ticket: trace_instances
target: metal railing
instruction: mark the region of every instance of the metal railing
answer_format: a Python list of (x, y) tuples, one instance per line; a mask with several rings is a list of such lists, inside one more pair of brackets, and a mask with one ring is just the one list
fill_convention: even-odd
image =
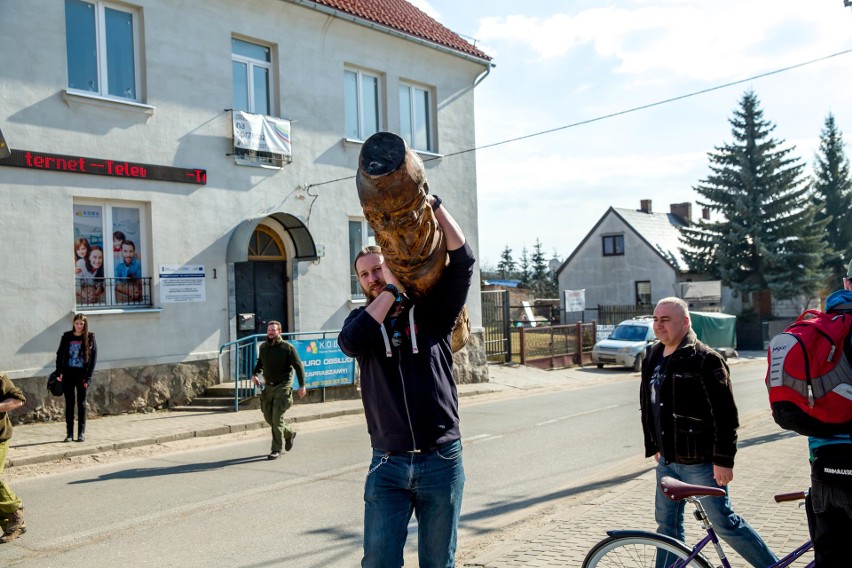
[(77, 278), (75, 284), (76, 304), (78, 308), (91, 309), (106, 309), (119, 307), (123, 308), (130, 307), (149, 307), (153, 306), (151, 291), (152, 278), (93, 278), (89, 279)]
[[(266, 334), (254, 334), (221, 345), (219, 351), (219, 363), (220, 377), (225, 377), (234, 382), (234, 412), (239, 411), (240, 402), (258, 395), (261, 389), (252, 382), (252, 374), (257, 362), (258, 344), (267, 339)], [(337, 336), (341, 330), (327, 330), (325, 331), (291, 332), (281, 334), (281, 338), (288, 339), (327, 338), (329, 334)], [(322, 391), (322, 401), (325, 401), (325, 387), (321, 387)]]

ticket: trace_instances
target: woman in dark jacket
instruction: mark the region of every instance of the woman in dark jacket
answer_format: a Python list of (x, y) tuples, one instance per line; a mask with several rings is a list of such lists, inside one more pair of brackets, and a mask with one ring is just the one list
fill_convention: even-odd
[(72, 330), (64, 333), (62, 337), (57, 351), (56, 368), (59, 373), (59, 379), (63, 384), (63, 388), (66, 404), (65, 412), (66, 418), (66, 434), (65, 442), (71, 442), (73, 438), (74, 416), (76, 405), (78, 420), (78, 435), (76, 441), (82, 443), (85, 439), (85, 433), (87, 409), (86, 397), (97, 358), (97, 350), (94, 334), (88, 331), (88, 322), (86, 316), (82, 314), (76, 314), (73, 319), (73, 325)]

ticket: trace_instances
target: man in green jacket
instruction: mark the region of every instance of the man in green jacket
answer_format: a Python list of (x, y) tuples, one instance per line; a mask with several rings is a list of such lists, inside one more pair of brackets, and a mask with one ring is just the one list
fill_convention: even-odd
[(296, 433), (289, 428), (284, 420), (284, 414), (293, 403), (292, 392), (292, 372), (294, 368), (299, 381), (298, 395), (300, 399), (306, 395), (304, 368), (296, 349), (281, 337), (281, 323), (273, 320), (268, 323), (267, 332), (267, 341), (260, 345), (257, 363), (253, 371), (253, 382), (259, 384), (258, 374), (263, 372), (265, 385), (261, 395), (261, 408), (266, 422), (272, 427), (272, 447), (267, 459), (274, 460), (280, 458), (282, 447), (282, 439), (284, 450), (291, 451)]
[[(25, 402), (25, 398), (21, 390), (17, 388), (5, 374), (0, 373), (0, 475), (4, 469), (12, 432), (12, 423), (7, 413), (21, 407)], [(13, 541), (26, 531), (26, 525), (23, 518), (23, 510), (22, 501), (2, 479), (0, 479), (0, 524), (3, 528), (3, 535), (0, 539), (0, 543), (7, 543)]]

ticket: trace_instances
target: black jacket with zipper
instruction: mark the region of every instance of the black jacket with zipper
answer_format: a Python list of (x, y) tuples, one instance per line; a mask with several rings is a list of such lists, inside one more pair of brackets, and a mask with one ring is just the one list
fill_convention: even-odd
[[(75, 336), (73, 331), (68, 331), (63, 333), (56, 355), (56, 370), (65, 375), (69, 370), (68, 364), (69, 347), (72, 341), (78, 340), (82, 340), (81, 336)], [(89, 354), (88, 359), (83, 370), (85, 381), (91, 382), (92, 377), (97, 360), (97, 348), (94, 333), (89, 332), (88, 336), (89, 344)]]
[(664, 344), (658, 343), (648, 348), (643, 364), (640, 391), (641, 413), (645, 442), (645, 454), (647, 458), (659, 451), (668, 462), (690, 465), (709, 462), (724, 467), (733, 467), (737, 441), (738, 414), (732, 391), (728, 367), (721, 355), (698, 340), (691, 329), (676, 350), (671, 354), (665, 369), (665, 375), (659, 387), (659, 399), (662, 440), (657, 440), (651, 404), (649, 383), (655, 368), (663, 353)]
[[(427, 297), (414, 303), (407, 303), (396, 318), (387, 317), (381, 325), (362, 307), (356, 309), (348, 316), (338, 337), (338, 344), (342, 351), (358, 361), (363, 404), (372, 447), (388, 451), (426, 450), (460, 438), (457, 392), (452, 373), (451, 333), (455, 322), (467, 298), (475, 260), (470, 246), (466, 243), (462, 248), (448, 252), (449, 262), (439, 281)], [(397, 332), (401, 345), (393, 346), (389, 357), (381, 331), (383, 324), (390, 339)], [(414, 330), (410, 327), (409, 313), (414, 309)]]

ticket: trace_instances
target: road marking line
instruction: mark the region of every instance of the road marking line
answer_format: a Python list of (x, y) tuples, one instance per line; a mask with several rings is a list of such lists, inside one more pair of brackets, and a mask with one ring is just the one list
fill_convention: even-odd
[(536, 426), (546, 425), (574, 418), (596, 413), (607, 410), (618, 408), (621, 405), (612, 405), (583, 412), (552, 419), (542, 422), (536, 423)]
[(480, 434), (480, 435), (474, 436), (470, 438), (463, 439), (463, 443), (470, 443), (475, 441), (477, 442), (497, 440), (503, 437), (503, 435)]

